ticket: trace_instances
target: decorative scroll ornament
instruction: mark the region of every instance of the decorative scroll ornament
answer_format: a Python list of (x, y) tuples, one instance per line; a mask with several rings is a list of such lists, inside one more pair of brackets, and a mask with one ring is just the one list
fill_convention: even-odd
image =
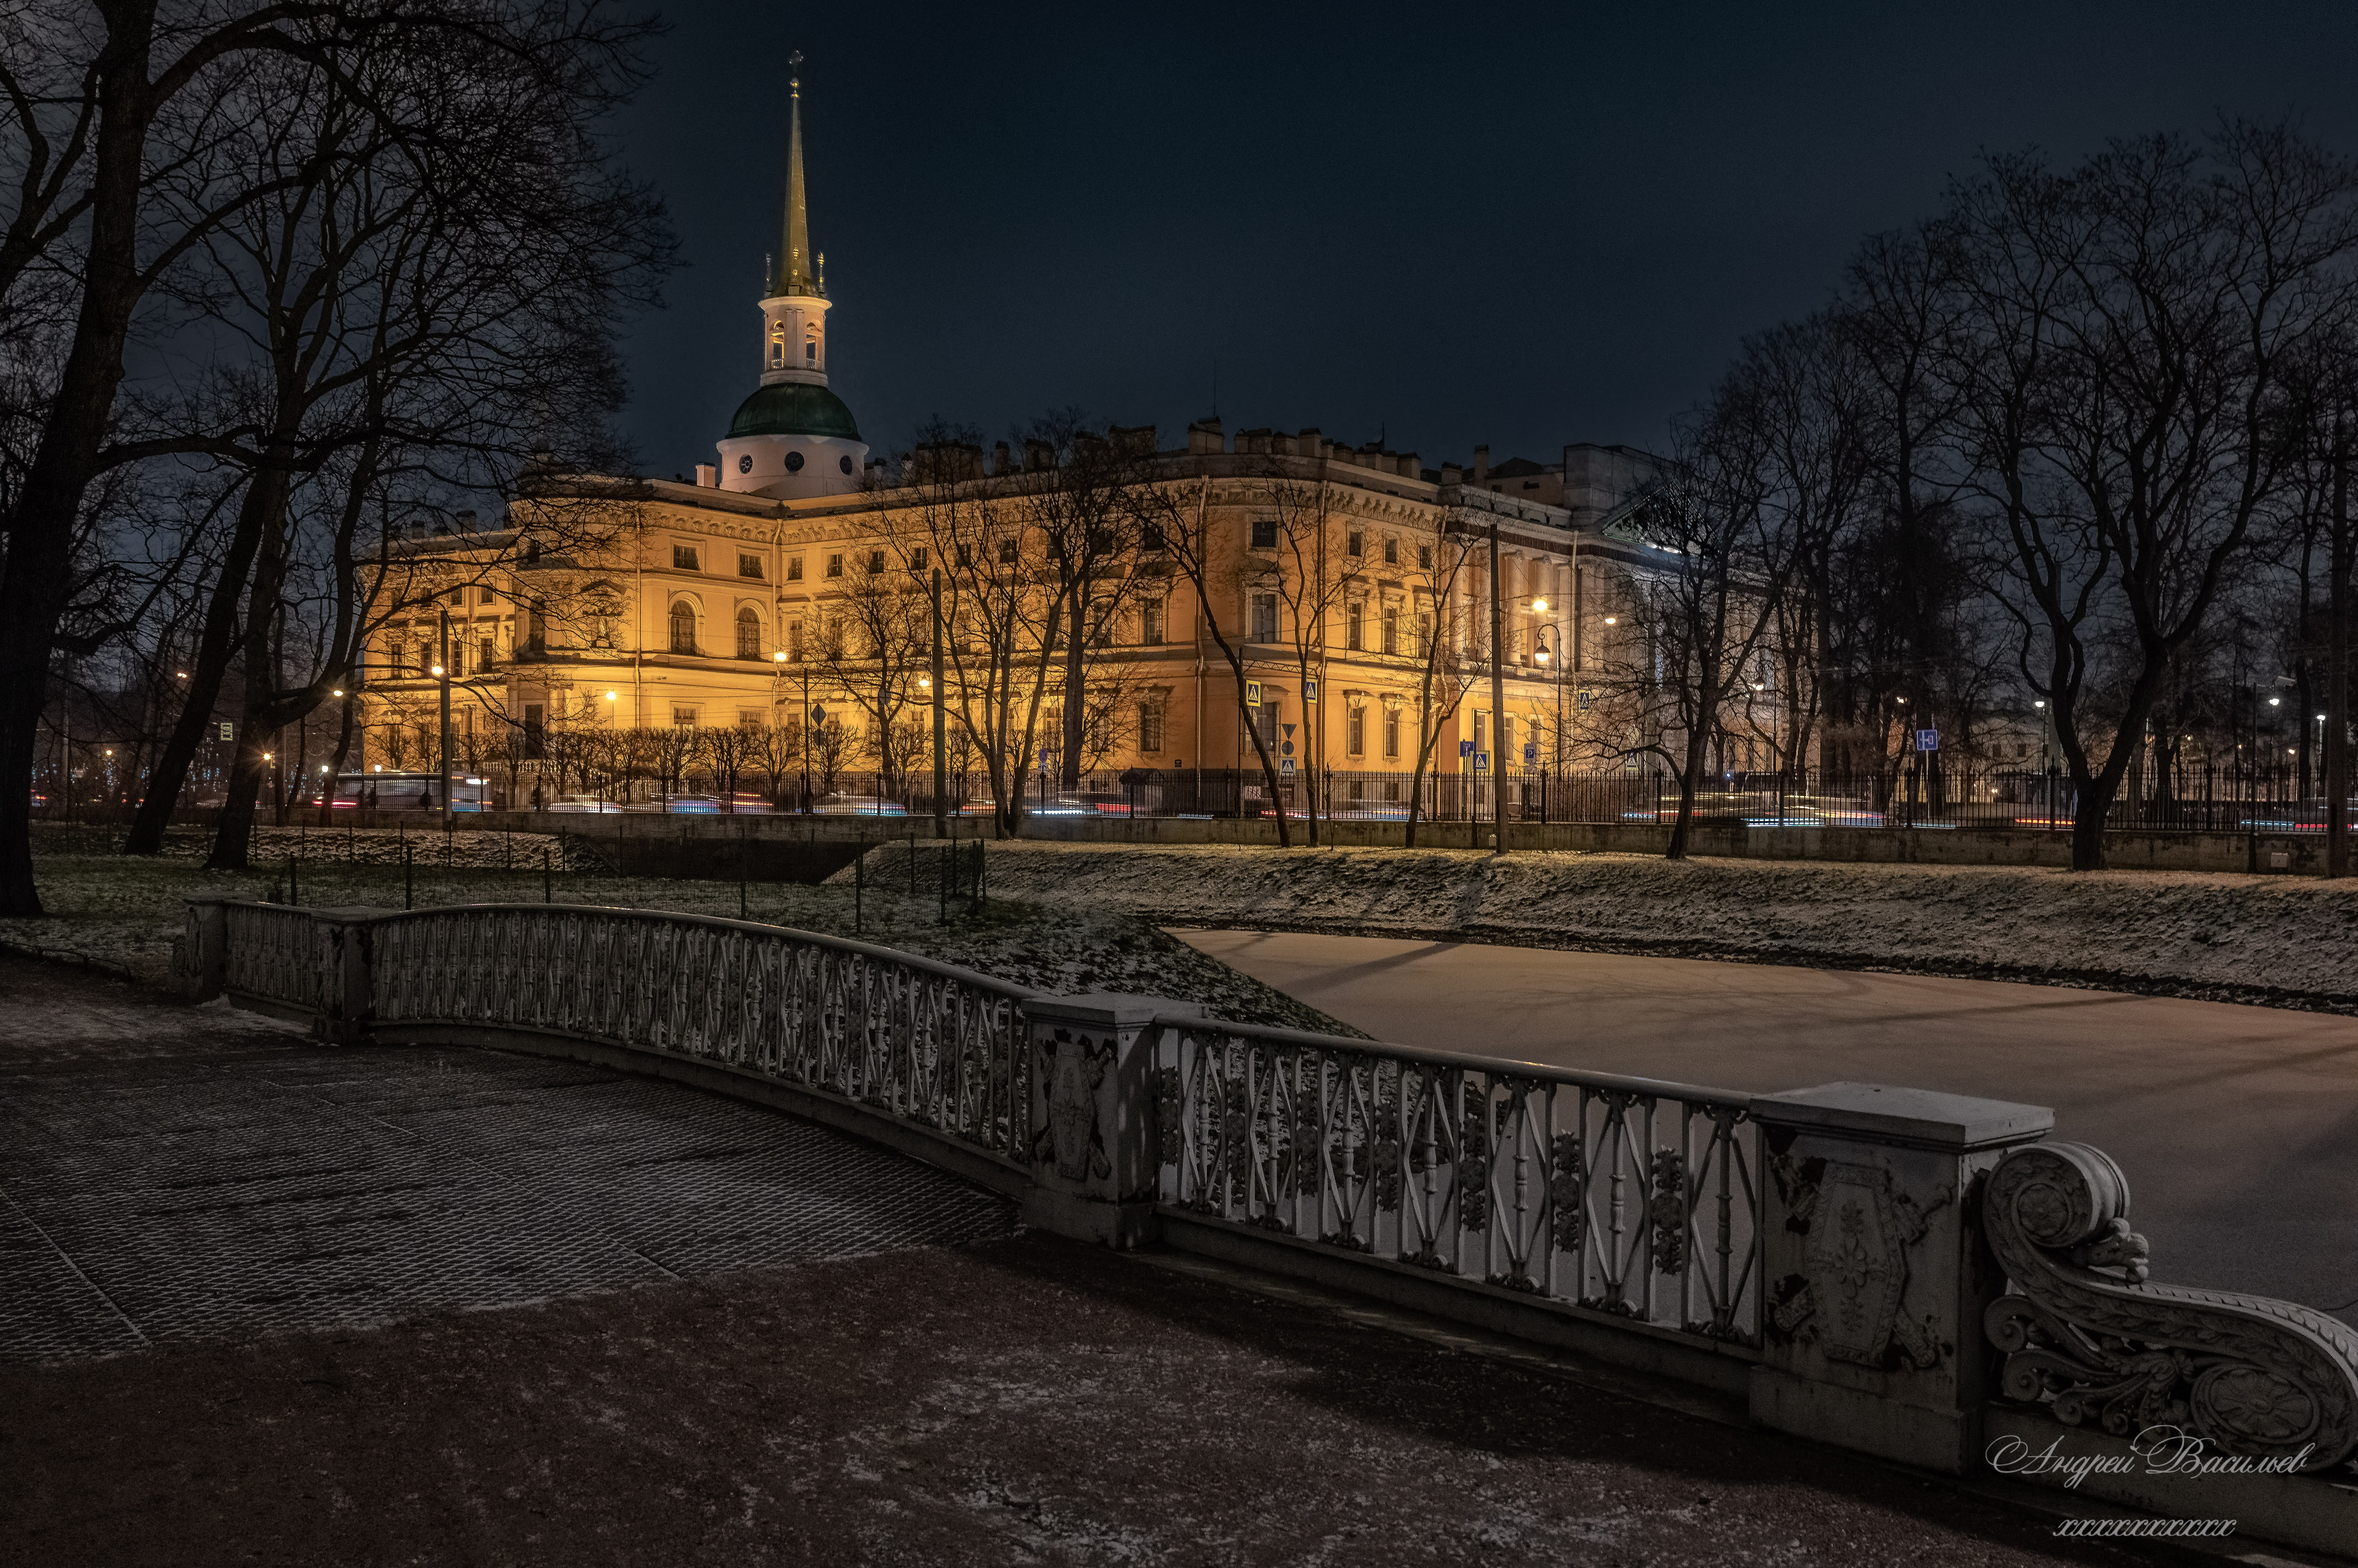
[(1060, 1177), (1076, 1182), (1111, 1174), (1098, 1123), (1098, 1090), (1115, 1053), (1111, 1043), (1099, 1044), (1059, 1027), (1042, 1049), (1042, 1069), (1047, 1090), (1047, 1119), (1035, 1141), (1034, 1155), (1041, 1162), (1053, 1162)]
[(2310, 1308), (2255, 1296), (2147, 1284), (2146, 1239), (2128, 1229), (2129, 1188), (2118, 1166), (2099, 1150), (2073, 1143), (2044, 1143), (2010, 1151), (1990, 1175), (1984, 1201), (1985, 1233), (2016, 1292), (1994, 1302), (1984, 1316), (1988, 1338), (2006, 1355), (2002, 1385), (2006, 1398), (2031, 1403), (2051, 1400), (2056, 1418), (2075, 1425), (2094, 1418), (2108, 1433), (2125, 1437), (2157, 1423), (2190, 1427), (2222, 1454), (2297, 1460), (2303, 1470), (2329, 1469), (2358, 1451), (2358, 1332)]

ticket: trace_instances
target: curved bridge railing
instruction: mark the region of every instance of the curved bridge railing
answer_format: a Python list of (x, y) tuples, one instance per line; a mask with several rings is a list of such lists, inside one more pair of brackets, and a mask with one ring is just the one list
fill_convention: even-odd
[(481, 1044), (577, 1054), (762, 1098), (926, 1158), (1020, 1198), (1026, 1224), (1118, 1246), (1154, 1241), (1295, 1274), (1722, 1391), (1764, 1425), (1950, 1473), (2005, 1468), (2000, 1453), (2060, 1457), (2007, 1472), (2165, 1512), (2217, 1508), (2220, 1491), (2142, 1481), (2155, 1461), (2227, 1463), (2246, 1532), (2330, 1550), (2358, 1536), (2358, 1333), (2324, 1313), (2260, 1297), (2148, 1284), (2145, 1242), (2127, 1227), (2127, 1181), (2100, 1152), (2044, 1141), (2053, 1117), (2042, 1108), (1855, 1083), (1760, 1096), (1229, 1022), (1163, 997), (1044, 995), (919, 957), (838, 937), (729, 920), (621, 909), (522, 903), (394, 912), (193, 903), (181, 962), (190, 988), (310, 1018), (324, 1040)]

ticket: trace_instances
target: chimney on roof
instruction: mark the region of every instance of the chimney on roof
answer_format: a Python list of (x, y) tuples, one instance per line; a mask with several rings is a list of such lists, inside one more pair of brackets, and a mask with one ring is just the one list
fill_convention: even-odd
[(1004, 475), (1014, 470), (1011, 446), (1008, 441), (1001, 440), (995, 443), (991, 470), (993, 474)]
[(1024, 466), (1027, 471), (1045, 471), (1055, 467), (1054, 446), (1047, 441), (1037, 439), (1027, 439), (1024, 444), (1025, 449)]
[(1486, 444), (1476, 447), (1474, 455), (1473, 481), (1477, 487), (1487, 484), (1489, 470), (1489, 449)]
[(1191, 455), (1217, 455), (1225, 452), (1226, 443), (1221, 422), (1217, 416), (1195, 421), (1188, 428), (1188, 450)]
[(696, 485), (702, 488), (717, 488), (719, 484), (718, 465), (707, 463), (695, 465)]

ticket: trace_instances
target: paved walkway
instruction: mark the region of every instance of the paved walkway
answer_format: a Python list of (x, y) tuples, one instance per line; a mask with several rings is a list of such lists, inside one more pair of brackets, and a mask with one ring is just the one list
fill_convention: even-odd
[(19, 961), (0, 961), (0, 1359), (43, 1360), (114, 1354), (159, 1343), (346, 1327), (810, 1260), (1006, 1235), (1013, 1225), (1011, 1206), (921, 1164), (762, 1108), (589, 1066), (476, 1050), (315, 1048), (300, 1032), (225, 1008), (162, 1008), (114, 983)]
[(1383, 1040), (1753, 1091), (1773, 1091), (1838, 1080), (1879, 1082), (2047, 1105), (2057, 1110), (2056, 1138), (2093, 1143), (2120, 1161), (2132, 1184), (2132, 1222), (2152, 1241), (2155, 1277), (2180, 1284), (2255, 1292), (2335, 1311), (2358, 1325), (2358, 1018), (2022, 984), (1466, 944), (1238, 931), (1188, 931), (1188, 943)]
[(241, 1563), (1073, 1564), (1942, 1564), (1946, 1568), (2150, 1562), (2152, 1552), (2053, 1540), (2049, 1519), (1719, 1418), (1631, 1400), (1621, 1375), (1195, 1260), (1120, 1254), (1010, 1230), (1006, 1206), (914, 1164), (775, 1115), (672, 1086), (485, 1052), (323, 1049), (243, 1013), (167, 1006), (108, 980), (0, 961), (0, 1562), (114, 1566)]

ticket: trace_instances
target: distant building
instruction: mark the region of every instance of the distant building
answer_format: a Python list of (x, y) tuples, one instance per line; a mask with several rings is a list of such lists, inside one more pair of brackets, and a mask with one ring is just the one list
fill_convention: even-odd
[[(1054, 574), (1037, 497), (1067, 481), (1052, 453), (954, 449), (874, 461), (851, 411), (830, 387), (824, 261), (810, 252), (798, 82), (794, 90), (783, 241), (759, 306), (765, 324), (758, 381), (695, 481), (574, 481), (519, 503), (499, 528), (398, 541), (395, 554), (420, 587), (369, 648), (362, 720), (372, 765), (411, 766), (429, 753), (444, 615), (450, 625), (455, 728), (472, 767), (499, 752), (545, 761), (557, 733), (692, 726), (769, 729), (853, 720), (843, 762), (874, 767), (897, 745), (896, 727), (932, 700), (917, 668), (860, 648), (879, 592), (903, 596), (897, 615), (914, 616), (936, 568), (952, 566), (953, 585), (1001, 568), (1047, 594)], [(1554, 466), (1516, 460), (1422, 467), (1416, 454), (1334, 441), (1316, 429), (1226, 431), (1206, 419), (1165, 449), (1151, 428), (1109, 432), (1129, 456), (1128, 482), (1185, 497), (1212, 561), (1201, 595), (1167, 553), (1133, 549), (1092, 589), (1082, 763), (1090, 771), (1259, 768), (1221, 636), (1237, 648), (1260, 698), (1249, 719), (1287, 762), (1368, 773), (1406, 773), (1428, 730), (1436, 771), (1562, 766), (1620, 744), (1582, 683), (1645, 634), (1627, 622), (1628, 574), (1664, 569), (1665, 560), (1619, 523), (1657, 480), (1658, 460), (1628, 447), (1567, 446)], [(1066, 668), (1013, 653), (1041, 691), (1035, 746), (1009, 763), (1030, 772), (1061, 757)], [(1490, 713), (1488, 543), (1497, 530), (1505, 709)], [(942, 529), (946, 508), (997, 542), (979, 565)], [(1437, 697), (1427, 694), (1425, 650), (1439, 640), (1450, 675)], [(947, 675), (957, 696), (977, 680), (963, 652)], [(980, 637), (953, 603), (953, 638)], [(583, 526), (584, 503), (603, 508), (604, 527)], [(1317, 697), (1303, 690), (1304, 649)]]

